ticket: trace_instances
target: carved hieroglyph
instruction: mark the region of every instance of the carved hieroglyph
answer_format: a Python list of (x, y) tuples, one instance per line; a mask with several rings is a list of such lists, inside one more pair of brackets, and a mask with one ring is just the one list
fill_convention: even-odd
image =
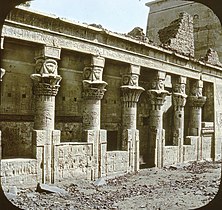
[(202, 108), (206, 101), (206, 97), (202, 95), (203, 85), (203, 81), (201, 80), (197, 80), (199, 81), (196, 81), (192, 84), (190, 96), (188, 98), (188, 103), (191, 108), (190, 113), (189, 133), (190, 136), (200, 136), (201, 132), (202, 113)]
[(91, 65), (87, 67), (84, 68), (83, 73), (83, 96), (85, 100), (84, 106), (83, 109), (83, 129), (86, 130), (99, 130), (100, 128), (101, 103), (101, 99), (102, 99), (106, 90), (105, 88), (107, 84), (107, 83), (102, 80), (102, 76), (103, 70), (105, 63), (105, 59), (99, 56), (92, 56), (91, 61)]

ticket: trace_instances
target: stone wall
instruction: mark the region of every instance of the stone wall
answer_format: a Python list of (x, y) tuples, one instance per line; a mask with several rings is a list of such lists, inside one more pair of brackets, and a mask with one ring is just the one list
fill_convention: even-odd
[(163, 164), (164, 166), (169, 165), (176, 164), (178, 161), (178, 147), (176, 146), (165, 146), (163, 150)]
[(24, 44), (16, 43), (12, 41), (5, 41), (4, 46), (4, 52), (2, 58), (2, 63), (3, 67), (6, 71), (4, 77), (4, 79), (1, 84), (2, 98), (1, 97), (0, 116), (0, 128), (2, 131), (2, 136), (3, 158), (16, 157), (32, 157), (32, 143), (31, 134), (33, 126), (33, 106), (32, 83), (30, 79), (30, 75), (34, 69), (34, 55), (33, 46), (28, 44)]
[(93, 145), (92, 144), (84, 143), (62, 143), (58, 145), (56, 145), (54, 151), (54, 155), (55, 181), (63, 181), (73, 179), (86, 179), (91, 180), (93, 175), (94, 167), (93, 149)]
[(33, 157), (32, 144), (32, 134), (33, 122), (6, 122), (2, 121), (1, 123), (0, 121), (0, 129), (2, 132), (2, 154), (3, 158), (28, 157)]
[(36, 186), (37, 178), (37, 172), (36, 167), (37, 161), (34, 159), (23, 159), (17, 158), (19, 159), (9, 159), (1, 160), (1, 174), (2, 178), (1, 179), (2, 183), (1, 184), (6, 188), (12, 186), (22, 187), (27, 186), (32, 186), (32, 187)]
[(215, 95), (214, 99), (214, 103), (215, 111), (214, 109), (215, 122), (214, 127), (215, 125), (215, 153), (214, 155), (216, 160), (220, 160), (221, 159), (222, 143), (222, 107), (221, 101), (222, 99), (222, 89), (221, 80), (217, 78), (214, 84), (214, 95)]
[(222, 58), (222, 49), (220, 44), (222, 39), (221, 32), (221, 25), (219, 20), (210, 8), (200, 3), (188, 2), (180, 0), (167, 0), (169, 1), (161, 0), (146, 3), (149, 8), (150, 6), (150, 10), (148, 18), (147, 31), (147, 36), (156, 43), (160, 44), (160, 41), (158, 37), (158, 31), (166, 26), (170, 25), (170, 22), (178, 18), (179, 14), (182, 12), (186, 12), (193, 17), (194, 25), (195, 54), (195, 58), (199, 58), (205, 55), (208, 49), (211, 48), (215, 49), (218, 53), (220, 58)]
[(107, 159), (106, 166), (107, 164), (106, 175), (109, 176), (119, 175), (122, 174), (127, 173), (128, 169), (129, 161), (129, 156), (128, 151), (111, 151), (106, 153), (107, 157)]

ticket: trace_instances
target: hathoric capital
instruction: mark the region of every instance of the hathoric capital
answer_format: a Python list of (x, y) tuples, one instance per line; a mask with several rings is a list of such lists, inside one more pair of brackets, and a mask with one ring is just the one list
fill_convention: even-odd
[(164, 104), (166, 96), (170, 95), (170, 93), (166, 90), (164, 89), (165, 85), (165, 83), (166, 73), (161, 71), (156, 71), (152, 78), (151, 84), (151, 88), (148, 92), (149, 97), (152, 107), (153, 110), (160, 110), (162, 105)]
[(172, 77), (173, 94), (173, 101), (174, 109), (177, 110), (182, 110), (186, 103), (186, 100), (187, 96), (185, 91), (186, 89), (186, 77), (180, 76), (174, 76), (176, 77)]
[(55, 96), (57, 93), (60, 86), (59, 83), (62, 79), (60, 75), (58, 75), (58, 66), (57, 62), (60, 58), (60, 53), (61, 49), (59, 48), (54, 47), (50, 46), (44, 46), (44, 47), (36, 51), (36, 56), (35, 61), (36, 59), (35, 73), (31, 75), (31, 79), (33, 80), (34, 86), (34, 94), (37, 95), (46, 95)]
[(105, 64), (105, 60), (103, 57), (97, 56), (92, 56), (90, 65), (84, 68), (83, 73), (83, 79), (84, 77), (83, 84), (83, 95), (85, 99), (92, 100), (101, 100), (103, 97), (106, 90), (105, 88), (107, 85), (107, 83), (106, 82), (102, 80), (103, 69)]
[(138, 101), (141, 94), (144, 90), (144, 88), (143, 88), (138, 85), (139, 81), (140, 70), (140, 66), (132, 65), (130, 65), (130, 66), (126, 71), (122, 73), (122, 84), (121, 89), (122, 95), (122, 99), (124, 103), (124, 106), (130, 107), (134, 107), (135, 105)]
[(202, 94), (203, 88), (203, 81), (201, 80), (200, 80), (193, 82), (193, 83), (191, 87), (190, 95), (188, 99), (189, 99), (189, 105), (193, 107), (201, 107), (205, 104), (206, 100), (206, 96), (203, 96), (203, 92)]

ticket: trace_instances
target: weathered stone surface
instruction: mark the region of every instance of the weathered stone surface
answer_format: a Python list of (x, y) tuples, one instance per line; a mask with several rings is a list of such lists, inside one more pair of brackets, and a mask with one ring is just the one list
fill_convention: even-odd
[(145, 42), (149, 42), (148, 36), (147, 38), (144, 33), (142, 28), (139, 27), (135, 27), (133, 30), (128, 33), (127, 34), (127, 35), (137, 39)]
[(170, 25), (162, 29), (158, 32), (160, 40), (164, 47), (166, 47), (177, 52), (178, 53), (188, 56), (194, 57), (194, 44), (193, 23), (193, 17), (186, 13), (181, 13), (178, 19), (170, 23)]
[(221, 31), (221, 24), (218, 18), (212, 10), (208, 7), (203, 4), (198, 3), (190, 1), (166, 0), (168, 1), (162, 0), (155, 1), (149, 2), (148, 1), (147, 5), (150, 9), (149, 13), (147, 29), (147, 36), (151, 39), (156, 43), (160, 44), (160, 40), (159, 40), (157, 35), (159, 30), (170, 24), (173, 20), (177, 19), (181, 12), (186, 12), (190, 14), (193, 18), (194, 28), (195, 52), (195, 56), (198, 60), (201, 57), (205, 56), (206, 52), (209, 48), (213, 48), (217, 51), (220, 58), (221, 58), (221, 38), (222, 40)]
[(107, 184), (105, 179), (104, 178), (101, 178), (97, 179), (94, 183), (95, 186), (103, 186)]
[(206, 57), (204, 57), (199, 60), (204, 61), (213, 65), (222, 67), (222, 65), (219, 58), (217, 51), (213, 50), (215, 49), (210, 48), (210, 50), (209, 48), (205, 56)]
[[(10, 15), (9, 20), (17, 19), (17, 23), (6, 21), (3, 33), (5, 37), (3, 67), (6, 71), (2, 84), (2, 105), (0, 109), (1, 124), (4, 137), (11, 136), (4, 139), (3, 149), (9, 149), (24, 148), (20, 152), (25, 150), (24, 142), (34, 149), (32, 155), (37, 159), (35, 165), (36, 172), (33, 176), (40, 183), (54, 183), (79, 179), (95, 180), (101, 177), (110, 176), (118, 176), (125, 173), (139, 171), (139, 153), (143, 156), (144, 166), (156, 166), (161, 167), (165, 165), (185, 161), (210, 158), (210, 152), (216, 149), (212, 157), (218, 157), (221, 145), (220, 132), (221, 124), (220, 87), (216, 85), (221, 82), (222, 74), (221, 68), (202, 61), (197, 61), (178, 53), (145, 43), (129, 36), (122, 36), (97, 28), (69, 22), (63, 20), (26, 11), (21, 12), (16, 9), (15, 14)], [(190, 137), (190, 142), (183, 143), (183, 127), (187, 130), (189, 118), (187, 114), (190, 110), (186, 103), (186, 94), (190, 94), (191, 100), (197, 98), (191, 107), (195, 107), (205, 100), (203, 96), (210, 96), (210, 101), (203, 108), (203, 120), (207, 122), (214, 122), (216, 139), (215, 143), (216, 147), (212, 148), (214, 142), (212, 128), (199, 129), (203, 139)], [(21, 131), (11, 129), (16, 120), (19, 127), (21, 121), (26, 121), (31, 122), (22, 128), (22, 139), (18, 138)], [(27, 126), (32, 130), (33, 126), (33, 119), (35, 122), (33, 136), (29, 136)], [(25, 172), (20, 178), (30, 180), (29, 172)], [(10, 176), (3, 179), (6, 183), (13, 178), (13, 169)], [(145, 35), (139, 30), (135, 30), (131, 35)], [(31, 73), (34, 81), (33, 90), (30, 78)], [(202, 78), (201, 82), (193, 84), (193, 81)], [(9, 132), (5, 135), (4, 127), (8, 127)], [(52, 31), (44, 30), (51, 28), (50, 24), (54, 24)], [(12, 147), (14, 143), (21, 146), (16, 148)], [(219, 95), (216, 100), (213, 91)], [(125, 151), (119, 151), (121, 144)], [(184, 118), (183, 111), (184, 107), (186, 112)], [(182, 25), (186, 23), (182, 17)], [(187, 122), (183, 126), (183, 118)], [(214, 106), (217, 111), (214, 116)], [(26, 20), (32, 18), (31, 23)]]
[(43, 193), (43, 192), (50, 193), (56, 193), (63, 194), (63, 195), (68, 193), (63, 189), (60, 188), (56, 186), (51, 185), (43, 184), (38, 183), (36, 188), (36, 192)]

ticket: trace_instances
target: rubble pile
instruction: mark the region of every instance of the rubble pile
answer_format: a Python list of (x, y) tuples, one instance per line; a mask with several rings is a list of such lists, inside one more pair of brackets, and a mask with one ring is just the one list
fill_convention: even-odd
[(23, 209), (47, 209), (60, 210), (64, 209), (77, 210), (98, 210), (110, 209), (112, 210), (123, 209), (185, 209), (196, 208), (206, 204), (213, 199), (217, 193), (220, 182), (220, 162), (192, 162), (192, 163), (177, 165), (161, 169), (153, 168), (140, 170), (138, 173), (124, 175), (119, 177), (115, 177), (108, 179), (100, 179), (92, 182), (80, 180), (75, 181), (70, 185), (64, 183), (57, 187), (43, 185), (39, 185), (34, 189), (15, 189), (15, 187), (9, 192), (5, 192), (11, 202)]

